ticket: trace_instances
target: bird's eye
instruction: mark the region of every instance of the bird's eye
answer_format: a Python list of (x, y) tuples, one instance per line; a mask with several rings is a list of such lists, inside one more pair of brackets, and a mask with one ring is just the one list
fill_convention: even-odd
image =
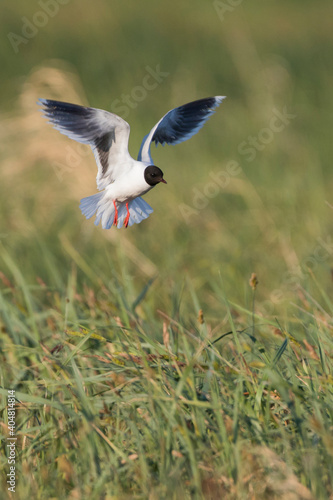
[(151, 176), (154, 177), (157, 175), (155, 173), (151, 173)]

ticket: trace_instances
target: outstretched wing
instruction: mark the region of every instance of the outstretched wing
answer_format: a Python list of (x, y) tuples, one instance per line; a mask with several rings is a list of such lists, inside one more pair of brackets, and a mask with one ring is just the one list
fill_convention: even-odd
[(155, 125), (148, 135), (145, 136), (142, 142), (138, 157), (138, 160), (153, 163), (150, 153), (150, 144), (154, 141), (156, 145), (160, 142), (163, 146), (165, 143), (174, 145), (187, 140), (198, 132), (215, 111), (225, 97), (223, 96), (216, 96), (202, 99), (185, 104), (170, 111)]
[(49, 121), (58, 131), (72, 139), (85, 144), (89, 144), (93, 150), (98, 168), (98, 172), (96, 180), (98, 189), (102, 189), (115, 180), (130, 164), (133, 160), (129, 154), (128, 149), (128, 144), (130, 129), (129, 124), (117, 115), (106, 111), (53, 100), (43, 99), (39, 99), (39, 103), (43, 106), (43, 113)]

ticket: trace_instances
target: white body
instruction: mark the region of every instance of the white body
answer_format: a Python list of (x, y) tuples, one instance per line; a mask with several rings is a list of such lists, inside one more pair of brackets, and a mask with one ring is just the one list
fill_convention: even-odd
[(144, 178), (144, 174), (145, 168), (150, 164), (132, 159), (130, 165), (127, 164), (126, 169), (116, 180), (105, 188), (105, 197), (112, 201), (114, 200), (119, 203), (125, 203), (145, 194), (154, 187), (149, 185), (148, 185)]

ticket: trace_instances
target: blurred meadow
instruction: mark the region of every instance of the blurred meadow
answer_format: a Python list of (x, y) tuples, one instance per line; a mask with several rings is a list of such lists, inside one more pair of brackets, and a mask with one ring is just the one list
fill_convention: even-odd
[[(285, 0), (265, 2), (219, 1), (121, 2), (64, 0), (17, 1), (1, 5), (0, 156), (0, 252), (1, 498), (116, 499), (333, 499), (333, 454), (332, 421), (333, 285), (333, 139), (333, 5), (331, 1)], [(228, 96), (200, 132), (182, 145), (151, 148), (154, 161), (163, 171), (168, 184), (157, 187), (144, 197), (155, 212), (145, 221), (126, 230), (103, 230), (81, 216), (79, 200), (96, 192), (96, 166), (91, 149), (61, 135), (45, 122), (35, 101), (41, 96), (109, 110), (121, 115), (131, 126), (129, 152), (136, 158), (142, 138), (169, 109), (193, 100), (214, 95)], [(7, 390), (16, 392), (16, 493), (8, 491)]]

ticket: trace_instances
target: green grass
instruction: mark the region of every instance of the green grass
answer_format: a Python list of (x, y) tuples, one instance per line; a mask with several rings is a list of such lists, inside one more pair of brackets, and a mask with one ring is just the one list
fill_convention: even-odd
[[(3, 77), (0, 83), (0, 161), (0, 322), (1, 498), (114, 499), (327, 500), (333, 496), (332, 259), (332, 108), (332, 3), (272, 1), (262, 6), (244, 2), (220, 20), (211, 2), (151, 2), (113, 5), (105, 0), (95, 3), (71, 0), (15, 55), (6, 37), (7, 32), (22, 33), (22, 16), (31, 19), (41, 6), (21, 0), (4, 7), (0, 22), (5, 42), (0, 48)], [(135, 156), (142, 138), (168, 109), (193, 99), (216, 94), (229, 96), (196, 138), (175, 147), (153, 148), (153, 160), (163, 171), (169, 185), (157, 187), (145, 197), (155, 210), (148, 220), (127, 230), (102, 230), (80, 216), (79, 199), (95, 192), (95, 164), (92, 153), (52, 130), (35, 110), (37, 97), (52, 97), (109, 109), (113, 101), (142, 83), (148, 69), (158, 66), (169, 75), (126, 116), (131, 126), (130, 152)], [(16, 494), (6, 497), (8, 465), (7, 390), (16, 390)], [(198, 193), (209, 192), (214, 175), (229, 172), (229, 180), (197, 209)], [(285, 108), (294, 117), (265, 143), (274, 116)], [(243, 150), (260, 137), (254, 160)], [(182, 216), (183, 205), (196, 211), (187, 219)], [(248, 280), (255, 272), (259, 282), (254, 291)]]
[[(174, 295), (174, 311), (156, 313), (147, 299), (149, 285), (135, 297), (132, 288), (114, 274), (114, 286), (110, 288), (92, 262), (82, 290), (78, 284), (77, 267), (73, 267), (68, 279), (60, 288), (27, 285), (17, 266), (3, 249), (2, 255), (15, 276), (15, 284), (7, 283), (2, 292), (3, 315), (1, 369), (2, 387), (16, 390), (17, 406), (18, 498), (48, 498), (56, 491), (57, 498), (101, 498), (107, 491), (107, 498), (236, 498), (288, 498), (287, 494), (302, 498), (326, 498), (331, 489), (333, 442), (331, 433), (332, 425), (331, 327), (327, 325), (322, 310), (305, 300), (297, 302), (302, 311), (281, 330), (278, 321), (257, 316), (254, 302), (254, 311), (226, 302), (221, 284), (217, 281), (215, 293), (219, 297), (221, 317), (226, 314), (227, 320), (215, 326), (198, 313), (199, 302), (190, 279)], [(193, 295), (187, 315), (183, 314), (179, 295)], [(7, 464), (3, 455), (1, 467), (6, 470)], [(222, 323), (231, 325), (229, 333)], [(88, 275), (97, 272), (94, 280)], [(61, 298), (60, 290), (67, 291)]]

